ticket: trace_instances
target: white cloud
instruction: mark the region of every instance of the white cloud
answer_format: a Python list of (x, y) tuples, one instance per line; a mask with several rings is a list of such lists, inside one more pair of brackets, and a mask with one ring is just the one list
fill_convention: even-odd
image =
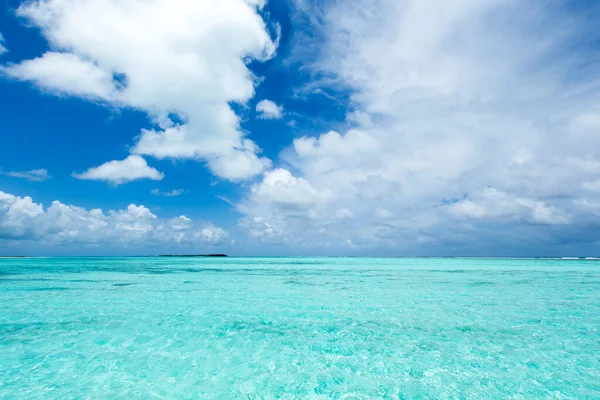
[[(205, 161), (213, 173), (222, 178), (234, 180), (248, 179), (269, 167), (270, 161), (259, 156), (260, 150), (239, 127), (240, 121), (230, 106), (231, 102), (245, 103), (253, 96), (256, 79), (245, 64), (251, 60), (264, 60), (274, 56), (276, 47), (259, 12), (264, 5), (263, 0), (225, 0), (218, 2), (210, 0), (133, 0), (126, 2), (98, 0), (33, 0), (20, 5), (16, 13), (39, 28), (53, 50), (35, 59), (2, 67), (3, 74), (16, 79), (30, 81), (44, 90), (105, 102), (118, 107), (130, 107), (145, 111), (153, 121), (161, 121), (157, 129), (143, 130), (133, 148), (133, 153), (164, 158), (187, 158)], [(178, 124), (173, 123), (168, 116), (177, 115)]]
[[(245, 147), (227, 153), (217, 158), (213, 159), (210, 163), (211, 170), (218, 176), (226, 177), (232, 181), (241, 181), (253, 176), (260, 174), (264, 170), (271, 166), (271, 161), (265, 158), (260, 158), (251, 150)], [(244, 139), (244, 146), (254, 143)]]
[(325, 158), (329, 156), (343, 156), (352, 157), (364, 153), (371, 154), (375, 151), (379, 150), (380, 145), (374, 137), (357, 130), (350, 130), (346, 135), (342, 136), (337, 132), (331, 131), (322, 135), (318, 138), (310, 137), (304, 137), (294, 140), (293, 146), (297, 154), (302, 157), (314, 157)]
[(328, 201), (332, 195), (328, 190), (320, 191), (316, 190), (309, 182), (302, 178), (296, 178), (286, 169), (280, 168), (265, 173), (263, 181), (256, 185), (252, 189), (253, 197), (258, 201), (276, 204), (293, 205), (308, 205)]
[(505, 221), (516, 222), (520, 220), (524, 220), (531, 223), (552, 225), (567, 224), (571, 222), (571, 218), (562, 211), (554, 207), (547, 206), (544, 202), (530, 199), (516, 197), (492, 188), (485, 188), (484, 190), (476, 194), (471, 198), (463, 200), (449, 206), (450, 212), (456, 216), (474, 219), (500, 219)]
[(274, 102), (267, 99), (263, 99), (257, 103), (256, 107), (256, 111), (259, 118), (264, 119), (281, 119), (283, 115), (283, 107), (278, 105)]
[(281, 244), (282, 240), (285, 240), (284, 235), (278, 228), (265, 221), (262, 217), (258, 216), (255, 217), (242, 219), (239, 223), (240, 227), (247, 231), (248, 238), (258, 240), (264, 243), (275, 244)]
[(18, 178), (25, 179), (32, 182), (41, 182), (51, 178), (47, 170), (45, 169), (38, 169), (26, 171), (4, 171), (0, 169), (0, 175), (3, 175)]
[[(302, 22), (297, 29), (309, 28), (311, 34), (297, 35), (305, 46), (295, 46), (294, 55), (315, 78), (304, 90), (349, 100), (346, 125), (320, 135), (298, 137), (282, 155), (282, 169), (260, 155), (260, 148), (245, 136), (229, 103), (248, 103), (257, 81), (244, 62), (271, 57), (276, 50), (258, 10), (264, 2), (256, 0), (196, 1), (134, 0), (127, 3), (96, 0), (40, 0), (23, 3), (18, 13), (43, 30), (53, 52), (3, 69), (5, 74), (32, 82), (45, 90), (144, 110), (157, 125), (141, 132), (131, 153), (162, 158), (203, 160), (217, 176), (239, 181), (265, 173), (237, 208), (246, 215), (240, 223), (250, 238), (277, 243), (326, 247), (349, 243), (358, 248), (383, 246), (412, 250), (428, 246), (451, 246), (488, 238), (502, 228), (510, 232), (501, 239), (517, 242), (547, 238), (550, 232), (565, 239), (571, 229), (583, 231), (599, 221), (600, 121), (597, 62), (581, 44), (593, 41), (596, 30), (590, 19), (572, 14), (579, 11), (556, 3), (457, 0), (364, 0), (320, 2), (297, 0)], [(281, 113), (281, 107), (264, 101), (256, 113)], [(35, 213), (36, 208), (24, 200), (23, 209)]]
[(98, 100), (116, 101), (118, 95), (112, 73), (102, 69), (92, 62), (84, 60), (78, 56), (70, 53), (48, 52), (41, 57), (25, 61), (15, 66), (4, 67), (0, 70), (10, 77), (16, 79), (30, 81), (42, 89), (59, 94), (68, 94)]
[(5, 193), (0, 191), (0, 242), (10, 240), (29, 240), (52, 246), (66, 245), (75, 243), (98, 246), (107, 245), (112, 249), (131, 246), (148, 247), (170, 245), (192, 246), (201, 245), (220, 245), (229, 234), (222, 229), (206, 222), (196, 222), (184, 216), (167, 219), (159, 218), (144, 206), (131, 204), (126, 209), (104, 212), (99, 209), (89, 210), (55, 201), (46, 209), (40, 204), (35, 203), (30, 197), (20, 197)]
[(2, 217), (0, 225), (0, 229), (3, 233), (2, 237), (8, 234), (14, 237), (18, 237), (23, 236), (31, 229), (30, 222), (44, 213), (42, 205), (33, 203), (33, 200), (29, 197), (20, 198), (0, 191), (0, 214)]
[(5, 41), (3, 36), (0, 32), (0, 55), (4, 54), (4, 53), (8, 52), (8, 50), (4, 45)]
[(145, 160), (141, 156), (135, 155), (131, 155), (123, 160), (115, 160), (107, 162), (97, 167), (91, 168), (84, 172), (72, 174), (74, 177), (81, 180), (94, 180), (105, 181), (117, 185), (141, 179), (161, 180), (164, 178), (164, 174), (149, 166)]
[(221, 243), (228, 235), (226, 231), (221, 228), (214, 226), (211, 224), (206, 226), (202, 229), (200, 233), (202, 238), (205, 243), (213, 244), (213, 245)]
[[(557, 239), (573, 228), (584, 232), (595, 220), (589, 217), (600, 198), (595, 185), (600, 173), (600, 111), (593, 105), (599, 103), (597, 63), (588, 52), (576, 46), (582, 37), (593, 36), (595, 27), (555, 4), (536, 5), (530, 2), (477, 1), (359, 0), (351, 2), (297, 2), (297, 11), (306, 12), (298, 28), (308, 24), (310, 31), (295, 48), (293, 58), (312, 71), (315, 79), (303, 92), (340, 93), (342, 102), (350, 92), (346, 129), (298, 138), (281, 156), (293, 175), (280, 172), (282, 184), (260, 183), (238, 209), (251, 217), (260, 215), (266, 222), (279, 227), (291, 244), (340, 243), (347, 239), (359, 247), (399, 249), (417, 254), (423, 246), (445, 248), (489, 240), (490, 225), (513, 233), (501, 237), (516, 246), (531, 240), (547, 241), (550, 229)], [(337, 219), (338, 209), (352, 210), (352, 219)], [(497, 238), (487, 244), (506, 246)]]
[(176, 197), (180, 196), (185, 193), (186, 193), (186, 190), (182, 189), (174, 189), (170, 191), (165, 192), (158, 189), (152, 189), (151, 194), (158, 196), (172, 197)]

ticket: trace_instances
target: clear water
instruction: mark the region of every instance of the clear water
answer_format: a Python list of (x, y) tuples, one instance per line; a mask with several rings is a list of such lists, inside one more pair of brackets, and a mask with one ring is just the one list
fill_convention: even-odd
[(246, 258), (206, 259), (108, 258), (60, 258), (52, 259), (0, 259), (0, 399), (298, 399), (379, 399), (599, 399), (600, 395), (600, 261), (476, 259), (364, 259)]

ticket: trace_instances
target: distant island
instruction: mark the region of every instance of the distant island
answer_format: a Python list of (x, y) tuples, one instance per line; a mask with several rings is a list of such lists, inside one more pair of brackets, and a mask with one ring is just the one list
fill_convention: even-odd
[(159, 257), (227, 257), (227, 255), (225, 254), (208, 254), (190, 255), (186, 254), (182, 255), (172, 255), (168, 254), (170, 255), (159, 255)]
[(0, 256), (0, 258), (28, 258), (28, 256)]

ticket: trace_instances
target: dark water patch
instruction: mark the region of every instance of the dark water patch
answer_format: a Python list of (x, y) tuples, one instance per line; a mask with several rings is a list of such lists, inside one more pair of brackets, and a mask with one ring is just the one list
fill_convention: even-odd
[(265, 265), (331, 265), (331, 261), (327, 260), (279, 260), (275, 262), (271, 260), (255, 260), (258, 262), (250, 262), (246, 260), (244, 264), (250, 265), (254, 264)]
[(495, 283), (494, 282), (484, 281), (475, 281), (477, 282), (473, 282), (468, 285), (469, 286), (473, 287), (482, 286), (495, 285)]
[(341, 287), (335, 288), (332, 290), (337, 291), (347, 291), (351, 289), (349, 286), (343, 286)]
[(290, 285), (309, 286), (323, 286), (313, 283), (309, 282), (305, 282), (294, 280), (289, 280), (284, 282), (285, 285)]
[(426, 267), (422, 268), (406, 268), (399, 270), (392, 270), (395, 272), (414, 272), (428, 274), (434, 274), (439, 273), (437, 274), (450, 273), (481, 273), (490, 272), (489, 270), (471, 269), (453, 269), (433, 268), (429, 268)]
[[(355, 271), (352, 272), (359, 272), (362, 276), (373, 277), (384, 277), (395, 276), (398, 274), (395, 272), (391, 271), (371, 270)], [(347, 271), (350, 272), (352, 271)]]
[(39, 291), (43, 292), (62, 291), (68, 291), (73, 290), (72, 288), (60, 287), (35, 287), (33, 288), (19, 288), (14, 290), (17, 291)]
[(488, 332), (486, 329), (472, 325), (463, 325), (461, 326), (457, 326), (456, 329), (457, 331), (466, 333), (481, 332)]
[(349, 274), (354, 273), (358, 275), (369, 271), (345, 270), (329, 270), (325, 269), (321, 270), (309, 269), (278, 269), (256, 268), (186, 268), (184, 269), (174, 269), (170, 271), (174, 273), (180, 272), (195, 273), (226, 273), (234, 275), (247, 275), (270, 276), (343, 276), (345, 277)]
[(47, 324), (40, 322), (36, 322), (32, 323), (27, 323), (29, 324), (21, 323), (0, 323), (0, 332), (3, 335), (17, 334), (29, 330), (33, 330), (35, 331), (43, 329)]
[(0, 278), (0, 281), (13, 282), (35, 282), (54, 281), (62, 281), (60, 280), (44, 278)]
[(114, 287), (123, 287), (135, 285), (134, 283), (117, 283), (112, 285)]
[(33, 321), (28, 323), (12, 322), (0, 323), (0, 339), (4, 336), (13, 335), (17, 335), (25, 333), (29, 333), (37, 335), (44, 335), (40, 337), (52, 334), (57, 334), (63, 331), (70, 331), (87, 329), (90, 325), (99, 324), (100, 323), (104, 326), (113, 321), (112, 317), (104, 317), (101, 321), (93, 317), (83, 317), (85, 318), (71, 320), (57, 321)]
[(149, 274), (158, 275), (163, 275), (170, 274), (176, 272), (173, 270), (149, 270), (148, 272)]
[(180, 271), (183, 271), (181, 272), (198, 273), (212, 273), (210, 272), (217, 273), (232, 272), (235, 270), (231, 270), (220, 268), (187, 268)]
[(504, 269), (500, 270), (473, 270), (468, 272), (474, 272), (486, 275), (510, 275), (529, 274), (535, 271), (530, 270), (515, 270), (513, 269), (509, 270)]
[(542, 324), (543, 320), (539, 319), (529, 319), (524, 322), (527, 324)]

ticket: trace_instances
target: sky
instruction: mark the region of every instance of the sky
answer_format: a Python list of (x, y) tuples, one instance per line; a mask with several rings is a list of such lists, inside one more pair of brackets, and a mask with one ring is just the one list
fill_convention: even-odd
[(600, 256), (600, 3), (586, 0), (343, 0), (4, 0), (0, 5), (0, 255), (134, 255), (212, 253), (238, 255), (349, 256)]

